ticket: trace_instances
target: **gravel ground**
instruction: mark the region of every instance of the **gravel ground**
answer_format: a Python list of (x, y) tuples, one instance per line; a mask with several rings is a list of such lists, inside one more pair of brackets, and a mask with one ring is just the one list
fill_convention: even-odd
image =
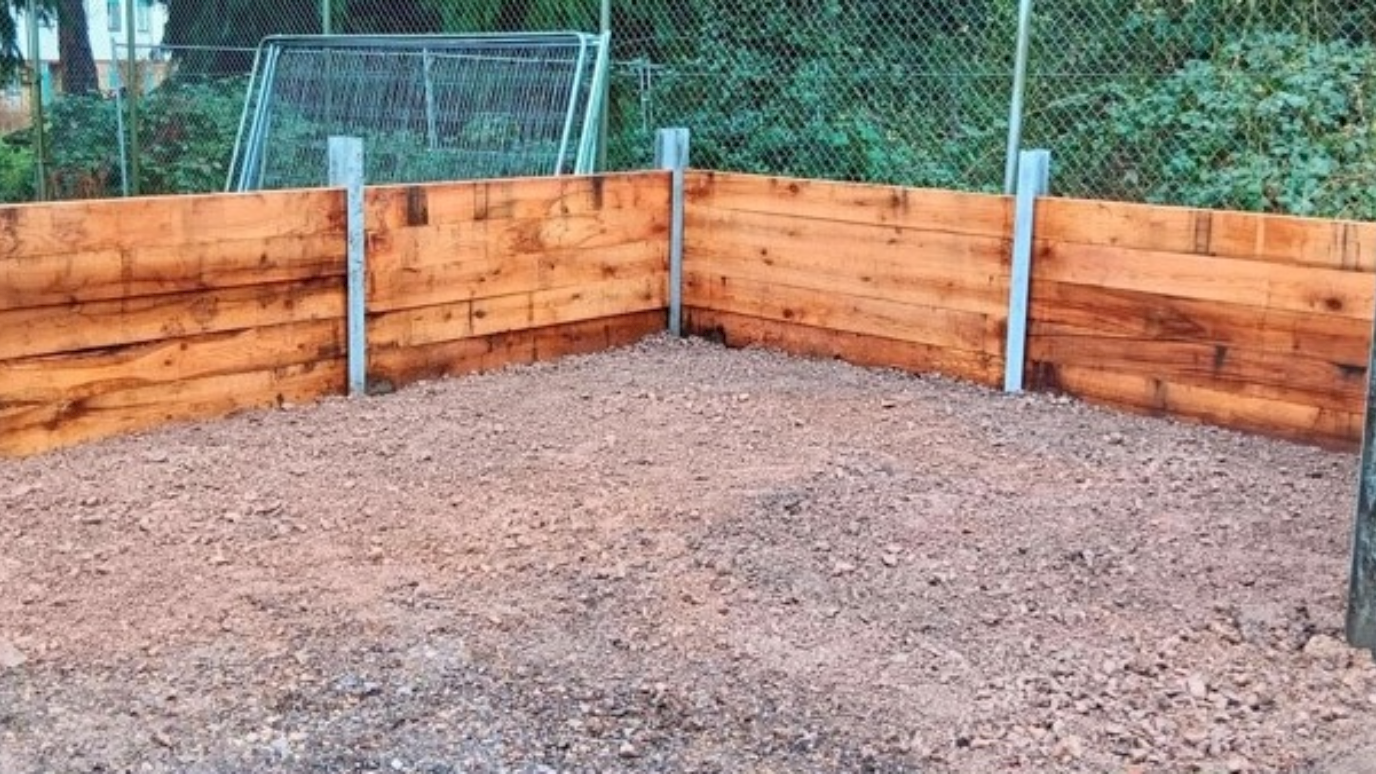
[(657, 338), (611, 353), (412, 387), (392, 395), (241, 415), (0, 465), (0, 772), (419, 772), (1204, 771), (1376, 772), (1376, 673), (1370, 654), (1343, 647), (1340, 632), (1356, 461), (1354, 457), (1192, 426), (1118, 415), (1052, 396), (1009, 397), (949, 381)]

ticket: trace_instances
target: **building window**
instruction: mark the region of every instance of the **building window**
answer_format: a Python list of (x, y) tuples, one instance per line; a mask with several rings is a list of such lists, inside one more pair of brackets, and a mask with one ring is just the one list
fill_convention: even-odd
[(139, 33), (148, 33), (150, 29), (150, 15), (152, 0), (131, 0), (136, 3), (135, 7), (136, 19), (136, 28)]
[(121, 0), (107, 0), (106, 4), (107, 10), (108, 26), (108, 30), (114, 32), (118, 32), (122, 30), (122, 15)]

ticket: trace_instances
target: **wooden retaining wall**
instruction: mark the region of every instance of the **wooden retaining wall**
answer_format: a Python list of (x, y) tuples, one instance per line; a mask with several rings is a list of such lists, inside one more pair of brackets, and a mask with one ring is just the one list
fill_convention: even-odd
[[(0, 207), (0, 454), (26, 454), (163, 424), (345, 391), (345, 213), (341, 190), (315, 190)], [(1354, 447), (1359, 441), (1376, 282), (1376, 225), (1050, 198), (1038, 203), (1027, 362), (1028, 384), (1135, 411), (1182, 417), (1332, 446)], [(687, 330), (737, 344), (766, 344), (797, 353), (955, 376), (997, 388), (1003, 376), (1013, 212), (1009, 197), (696, 172), (687, 175), (684, 303)], [(369, 383), (374, 388), (624, 344), (666, 327), (670, 176), (652, 173), (367, 189)]]
[[(1180, 417), (1331, 446), (1353, 448), (1359, 443), (1376, 280), (1376, 224), (1357, 223), (1050, 198), (1038, 204), (1028, 347), (1028, 385), (1033, 389), (1056, 390), (1128, 410)], [(689, 181), (685, 267), (687, 329), (735, 344), (767, 344), (794, 352), (952, 375), (993, 386), (1002, 384), (1013, 221), (1010, 198), (714, 173), (691, 173)]]
[(633, 341), (666, 328), (668, 276), (669, 178), (665, 172), (602, 177), (533, 179), (440, 186), (378, 188), (367, 193), (370, 380), (397, 383), (597, 350)]
[[(252, 407), (304, 401), (345, 391), (345, 213), (341, 190), (313, 190), (0, 207), (0, 455), (28, 454), (180, 420), (217, 416)], [(665, 327), (669, 176), (647, 173), (599, 178), (447, 184), (368, 190), (370, 382), (382, 385), (587, 351), (627, 342)]]
[(240, 408), (309, 399), (338, 389), (344, 378), (343, 283), (345, 241), (341, 194), (323, 190), (231, 196), (196, 196), (0, 207), (0, 453), (26, 454), (179, 420), (224, 414)]
[(1028, 353), (1032, 388), (1056, 389), (1115, 406), (1156, 414), (1184, 416), (1235, 429), (1267, 433), (1330, 446), (1353, 447), (1360, 441), (1376, 279), (1376, 224), (1335, 221), (1052, 198), (1039, 203)]
[(840, 184), (715, 173), (690, 173), (687, 182), (684, 303), (687, 331), (719, 337), (729, 344), (768, 344), (799, 353), (840, 357), (856, 363), (938, 372), (991, 385), (1001, 382), (1012, 227), (1012, 206), (1007, 198), (963, 193)]

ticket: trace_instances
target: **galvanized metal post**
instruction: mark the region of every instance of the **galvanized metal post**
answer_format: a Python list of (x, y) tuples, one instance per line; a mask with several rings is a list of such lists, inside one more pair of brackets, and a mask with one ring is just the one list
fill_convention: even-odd
[(1367, 378), (1368, 383), (1355, 519), (1354, 525), (1346, 626), (1347, 640), (1355, 647), (1363, 647), (1376, 652), (1376, 325), (1373, 329), (1373, 346), (1369, 360)]
[[(595, 171), (605, 171), (610, 127), (610, 75), (611, 59), (609, 50), (601, 61), (606, 63), (608, 70), (602, 81), (600, 99), (599, 133), (595, 165)], [(604, 48), (610, 49), (612, 28), (611, 0), (600, 0), (599, 9), (599, 28), (603, 41)]]
[(1019, 9), (1013, 85), (1010, 103), (1009, 126), (1007, 143), (1004, 188), (1005, 194), (1013, 195), (1018, 178), (1019, 153), (1022, 142), (1022, 130), (1027, 71), (1030, 45), (1031, 26), (1033, 17), (1033, 0), (1020, 0)]
[(428, 150), (433, 151), (437, 150), (439, 145), (438, 128), (438, 119), (435, 96), (433, 72), (433, 60), (430, 50), (427, 48), (422, 50), (422, 62), (424, 94), (426, 111), (427, 145)]
[(332, 5), (331, 0), (321, 0), (320, 9), (322, 34), (327, 35), (332, 35)]
[(367, 393), (366, 284), (365, 279), (366, 264), (363, 187), (364, 177), (363, 141), (360, 137), (329, 137), (329, 186), (346, 188), (347, 236), (347, 344), (349, 395), (359, 396)]
[(687, 128), (662, 128), (656, 134), (655, 167), (671, 171), (671, 209), (669, 259), (669, 306), (668, 321), (670, 333), (675, 336), (682, 336), (682, 305), (685, 197), (685, 172), (689, 162), (690, 133)]
[(25, 10), (25, 18), (27, 37), (27, 62), (31, 79), (30, 88), (30, 109), (32, 124), (32, 145), (34, 156), (34, 199), (41, 202), (48, 198), (46, 126), (44, 112), (40, 41), (37, 5), (36, 0), (28, 0)]
[(1035, 206), (1037, 198), (1046, 195), (1049, 189), (1050, 152), (1045, 150), (1031, 150), (1020, 153), (1016, 203), (1005, 357), (1005, 392), (1022, 392), (1025, 370), (1027, 326), (1029, 313), (1032, 255), (1035, 227)]

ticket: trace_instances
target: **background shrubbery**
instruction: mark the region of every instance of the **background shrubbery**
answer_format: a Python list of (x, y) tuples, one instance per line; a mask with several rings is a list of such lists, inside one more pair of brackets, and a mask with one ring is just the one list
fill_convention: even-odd
[[(1363, 0), (1328, 0), (1299, 4), (1267, 0), (1040, 0), (1027, 98), (1025, 144), (1053, 150), (1053, 189), (1063, 194), (1376, 220), (1376, 7)], [(649, 165), (654, 127), (682, 124), (692, 129), (694, 166), (774, 174), (982, 190), (1002, 188), (1016, 3), (1006, 0), (850, 0), (802, 0), (787, 4), (740, 3), (733, 0), (644, 0), (613, 3), (615, 73), (607, 160), (614, 169)], [(291, 0), (290, 14), (275, 5), (233, 0), (228, 16), (212, 2), (172, 0), (168, 44), (187, 47), (170, 82), (143, 97), (140, 107), (140, 190), (145, 193), (209, 191), (223, 187), (242, 107), (248, 57), (243, 48), (269, 32), (312, 32), (316, 0)], [(336, 29), (347, 32), (596, 28), (595, 1), (487, 2), (476, 0), (423, 0), (403, 12), (378, 0), (334, 0)], [(49, 111), (51, 183), (59, 196), (117, 196), (121, 187), (115, 103), (106, 99), (59, 98)], [(0, 199), (20, 202), (32, 195), (31, 155), (22, 132), (0, 142)], [(375, 144), (376, 165), (423, 163), (387, 156), (387, 143)], [(431, 170), (457, 161), (439, 157), (422, 162)]]

